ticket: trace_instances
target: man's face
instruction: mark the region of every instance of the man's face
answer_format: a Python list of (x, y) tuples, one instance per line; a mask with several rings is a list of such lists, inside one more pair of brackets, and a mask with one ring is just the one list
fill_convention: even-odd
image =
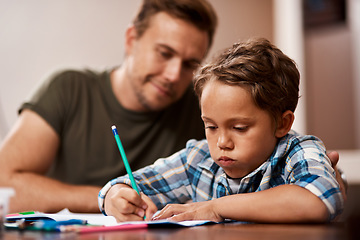
[(127, 56), (126, 78), (132, 92), (129, 94), (133, 95), (137, 102), (137, 106), (135, 110), (142, 111), (155, 111), (162, 110), (181, 98), (192, 80), (193, 74), (205, 56), (208, 48), (208, 36), (206, 32), (198, 30), (197, 28), (189, 23), (179, 19), (174, 18), (165, 13), (158, 13), (151, 19), (149, 27), (139, 39), (134, 28), (130, 29), (127, 34), (127, 42), (126, 46)]

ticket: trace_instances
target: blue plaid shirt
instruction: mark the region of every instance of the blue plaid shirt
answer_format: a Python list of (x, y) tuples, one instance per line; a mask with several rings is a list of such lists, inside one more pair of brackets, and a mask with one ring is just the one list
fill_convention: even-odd
[[(184, 203), (190, 200), (196, 202), (205, 201), (229, 195), (261, 191), (267, 189), (284, 184), (294, 184), (306, 188), (322, 200), (330, 213), (330, 221), (343, 211), (343, 199), (330, 161), (326, 155), (325, 148), (321, 140), (313, 136), (301, 136), (292, 131), (280, 140), (270, 158), (252, 172), (241, 179), (237, 192), (232, 192), (224, 170), (212, 160), (206, 140), (199, 141), (189, 140), (184, 149), (167, 158), (158, 159), (154, 164), (141, 169), (133, 173), (139, 188), (143, 193), (150, 197), (159, 209), (170, 203)], [(124, 183), (131, 185), (127, 175), (112, 180), (106, 184), (100, 192), (98, 197), (100, 210), (105, 214), (103, 207), (104, 198), (110, 187), (118, 183)]]

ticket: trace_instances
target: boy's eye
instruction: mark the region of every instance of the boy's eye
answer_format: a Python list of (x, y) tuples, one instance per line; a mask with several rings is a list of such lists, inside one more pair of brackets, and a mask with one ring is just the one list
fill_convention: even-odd
[(233, 128), (236, 129), (234, 130), (241, 131), (242, 132), (247, 130), (249, 128), (246, 126), (238, 126)]
[(209, 125), (205, 125), (205, 129), (213, 130), (217, 128), (216, 126)]

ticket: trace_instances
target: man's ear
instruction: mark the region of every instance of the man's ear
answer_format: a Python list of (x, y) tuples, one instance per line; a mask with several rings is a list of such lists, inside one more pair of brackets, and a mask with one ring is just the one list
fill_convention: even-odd
[(134, 25), (130, 25), (127, 29), (125, 33), (125, 49), (126, 55), (130, 55), (130, 54), (132, 50), (134, 45), (137, 38), (137, 33)]
[(280, 138), (286, 135), (291, 129), (295, 117), (293, 112), (289, 110), (287, 110), (282, 114), (277, 123), (277, 128), (275, 133), (275, 137)]

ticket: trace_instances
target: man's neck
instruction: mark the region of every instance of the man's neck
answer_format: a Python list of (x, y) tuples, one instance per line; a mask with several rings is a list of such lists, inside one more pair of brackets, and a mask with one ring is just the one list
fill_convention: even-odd
[(111, 86), (114, 94), (119, 103), (125, 108), (129, 110), (139, 112), (143, 112), (143, 108), (139, 103), (136, 97), (130, 84), (129, 79), (127, 79), (126, 68), (126, 61), (125, 63), (120, 66), (120, 67), (113, 70), (110, 75)]

